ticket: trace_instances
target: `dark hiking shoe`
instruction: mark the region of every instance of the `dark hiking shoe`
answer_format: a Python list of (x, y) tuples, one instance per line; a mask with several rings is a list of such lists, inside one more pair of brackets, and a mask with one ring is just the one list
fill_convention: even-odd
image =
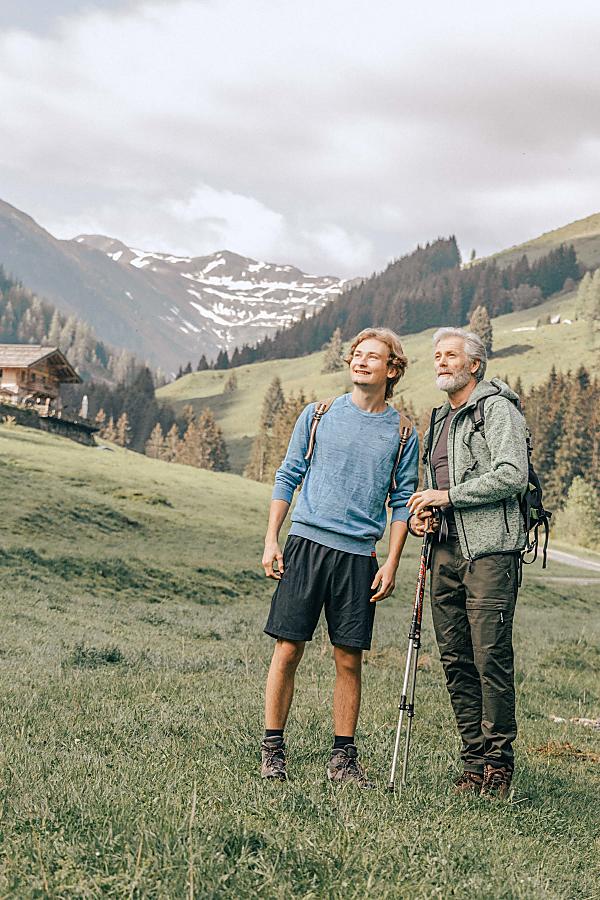
[(264, 779), (270, 779), (282, 781), (287, 780), (285, 745), (282, 737), (276, 736), (264, 738), (261, 744), (262, 759), (261, 770), (261, 777)]
[(352, 744), (348, 744), (342, 749), (333, 749), (329, 762), (327, 766), (327, 776), (329, 781), (334, 782), (352, 782), (365, 789), (371, 789), (375, 787), (373, 783), (369, 782), (361, 765), (358, 761), (358, 754), (356, 746)]
[(483, 783), (483, 775), (481, 774), (469, 771), (464, 771), (454, 783), (454, 793), (460, 794), (469, 793), (480, 794)]
[(506, 799), (509, 795), (512, 777), (512, 771), (507, 767), (496, 767), (486, 764), (484, 767), (484, 776), (480, 794), (483, 797), (496, 797), (500, 799)]

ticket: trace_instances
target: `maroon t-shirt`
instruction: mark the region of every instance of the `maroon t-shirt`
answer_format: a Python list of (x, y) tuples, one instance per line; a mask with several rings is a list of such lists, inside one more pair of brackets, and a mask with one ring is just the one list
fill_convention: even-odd
[(446, 417), (440, 436), (432, 452), (431, 459), (431, 465), (435, 475), (436, 486), (440, 490), (448, 490), (450, 486), (449, 478), (448, 457), (448, 438), (449, 430), (452, 420), (458, 412), (465, 404), (455, 409), (451, 409)]

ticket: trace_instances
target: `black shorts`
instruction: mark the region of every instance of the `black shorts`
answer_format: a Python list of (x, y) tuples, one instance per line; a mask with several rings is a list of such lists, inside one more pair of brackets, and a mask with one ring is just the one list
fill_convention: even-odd
[(326, 547), (302, 537), (289, 536), (284, 549), (284, 573), (274, 593), (265, 632), (272, 637), (298, 641), (311, 641), (324, 605), (331, 644), (370, 650), (376, 603), (369, 602), (373, 592), (371, 585), (378, 568), (376, 557), (358, 555)]

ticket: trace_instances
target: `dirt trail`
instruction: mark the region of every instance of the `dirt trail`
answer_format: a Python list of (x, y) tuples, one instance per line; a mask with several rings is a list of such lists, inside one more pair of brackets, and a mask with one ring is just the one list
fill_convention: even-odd
[(554, 560), (560, 563), (578, 568), (598, 572), (600, 576), (600, 561), (589, 558), (581, 557), (574, 554), (559, 550), (549, 549), (547, 554), (549, 559)]

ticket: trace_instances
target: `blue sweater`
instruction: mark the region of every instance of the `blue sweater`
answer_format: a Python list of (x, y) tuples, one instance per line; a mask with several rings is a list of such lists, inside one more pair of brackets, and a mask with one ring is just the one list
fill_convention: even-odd
[[(392, 470), (399, 448), (399, 413), (389, 405), (382, 413), (369, 413), (359, 409), (352, 401), (349, 393), (335, 400), (318, 425), (315, 446), (310, 464), (303, 458), (307, 451), (310, 429), (316, 405), (312, 403), (305, 408), (297, 420), (284, 461), (277, 471), (272, 497), (291, 503), (296, 487), (302, 486), (293, 514), (290, 534), (307, 538), (324, 546), (360, 555), (371, 555), (385, 530), (387, 518), (385, 505), (391, 482)], [(391, 492), (389, 504), (392, 509), (392, 521), (407, 521), (409, 513), (405, 503), (418, 486), (418, 436), (414, 427), (396, 470), (396, 489)]]

